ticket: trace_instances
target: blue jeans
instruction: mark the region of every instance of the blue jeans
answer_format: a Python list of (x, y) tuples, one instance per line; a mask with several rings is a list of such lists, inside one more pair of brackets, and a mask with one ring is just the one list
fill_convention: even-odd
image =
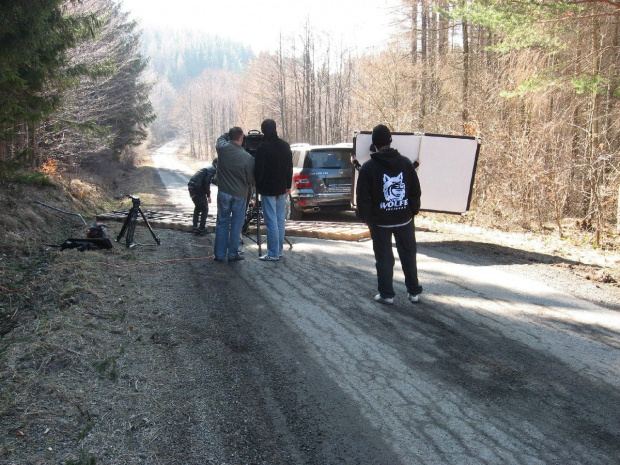
[(417, 247), (413, 220), (406, 225), (397, 227), (379, 227), (374, 225), (370, 226), (371, 237), (373, 242), (373, 249), (375, 257), (378, 283), (378, 290), (382, 298), (393, 298), (395, 294), (393, 287), (393, 270), (395, 262), (392, 246), (392, 235), (394, 238), (404, 275), (407, 292), (414, 295), (421, 294), (422, 288), (418, 283), (416, 254)]
[(217, 200), (217, 215), (216, 230), (214, 248), (214, 254), (216, 259), (235, 258), (239, 254), (238, 250), (240, 241), (240, 237), (245, 217), (246, 201), (246, 197), (237, 197), (218, 191)]
[(265, 223), (267, 242), (267, 256), (277, 258), (281, 256), (283, 252), (283, 247), (285, 235), (286, 194), (276, 196), (261, 196), (263, 214)]

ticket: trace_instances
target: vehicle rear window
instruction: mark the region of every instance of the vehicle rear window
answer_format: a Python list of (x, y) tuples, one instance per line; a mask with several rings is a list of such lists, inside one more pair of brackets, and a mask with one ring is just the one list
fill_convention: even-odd
[(322, 150), (312, 151), (308, 153), (304, 162), (304, 168), (327, 169), (352, 169), (351, 159), (352, 151), (349, 149), (335, 149), (333, 150)]

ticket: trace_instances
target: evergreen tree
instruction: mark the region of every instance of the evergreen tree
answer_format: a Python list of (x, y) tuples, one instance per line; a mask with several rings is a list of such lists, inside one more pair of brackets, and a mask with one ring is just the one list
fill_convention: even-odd
[[(21, 0), (12, 2), (6, 1), (0, 3), (0, 159), (5, 157), (6, 141), (14, 138), (21, 139), (13, 150), (35, 146), (36, 139), (35, 130), (37, 124), (58, 108), (62, 90), (68, 83), (67, 79), (85, 72), (82, 67), (67, 67), (67, 51), (86, 35), (93, 35), (98, 24), (92, 16), (75, 16), (63, 14), (64, 0)], [(36, 163), (36, 153), (31, 158), (31, 162)]]
[(115, 137), (112, 146), (115, 151), (119, 151), (126, 147), (139, 145), (147, 136), (146, 127), (156, 118), (148, 96), (153, 85), (141, 80), (141, 75), (147, 66), (147, 62), (140, 53), (141, 44), (139, 35), (136, 31), (136, 22), (126, 22), (126, 13), (122, 13), (116, 4), (113, 8), (113, 15), (118, 17), (120, 23), (117, 30), (119, 44), (115, 58), (118, 70), (113, 79), (114, 90), (109, 97), (115, 99), (120, 96), (121, 104), (116, 115), (109, 115), (106, 122), (113, 128)]
[(125, 148), (138, 145), (146, 138), (146, 127), (155, 117), (148, 96), (151, 86), (140, 78), (147, 64), (140, 52), (140, 37), (136, 30), (136, 23), (127, 20), (127, 13), (122, 12), (120, 6), (109, 0), (83, 0), (79, 6), (80, 12), (93, 14), (101, 20), (102, 28), (94, 40), (86, 41), (70, 51), (71, 61), (80, 63), (91, 71), (88, 76), (83, 76), (78, 85), (66, 93), (61, 110), (50, 118), (48, 130), (55, 143), (50, 146), (55, 156), (74, 155), (109, 148), (118, 154)]

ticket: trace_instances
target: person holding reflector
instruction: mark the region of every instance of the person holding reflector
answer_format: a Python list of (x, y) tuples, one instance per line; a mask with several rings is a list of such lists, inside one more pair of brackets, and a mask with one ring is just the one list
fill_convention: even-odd
[(405, 279), (409, 302), (417, 303), (422, 290), (417, 277), (417, 249), (413, 216), (419, 213), (421, 193), (419, 178), (411, 161), (390, 146), (392, 141), (391, 133), (387, 126), (380, 124), (372, 130), (372, 143), (378, 149), (360, 168), (356, 192), (356, 198), (359, 216), (368, 225), (371, 235), (376, 264), (379, 293), (375, 295), (374, 300), (386, 304), (393, 304), (395, 295), (393, 284), (393, 271), (395, 260), (392, 248), (392, 237), (394, 237)]

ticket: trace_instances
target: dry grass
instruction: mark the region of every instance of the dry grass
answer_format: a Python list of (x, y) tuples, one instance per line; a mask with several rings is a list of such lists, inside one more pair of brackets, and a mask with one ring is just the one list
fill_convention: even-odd
[[(55, 167), (47, 172), (56, 187), (36, 187), (4, 181), (0, 187), (0, 315), (0, 463), (63, 463), (88, 464), (97, 459), (84, 452), (83, 445), (93, 427), (104, 425), (106, 413), (113, 408), (126, 354), (131, 344), (142, 344), (126, 317), (133, 293), (131, 268), (109, 268), (108, 264), (124, 265), (136, 262), (136, 255), (119, 246), (107, 251), (79, 252), (75, 250), (62, 251), (49, 245), (59, 245), (68, 237), (83, 237), (99, 212), (117, 208), (121, 202), (120, 193), (127, 189), (127, 181), (146, 193), (153, 182), (151, 170), (133, 170), (124, 164), (102, 159), (89, 162), (84, 173), (77, 167)], [(81, 214), (87, 225), (77, 216), (64, 214), (35, 202), (42, 202), (57, 209)], [(106, 177), (91, 174), (94, 167)]]

